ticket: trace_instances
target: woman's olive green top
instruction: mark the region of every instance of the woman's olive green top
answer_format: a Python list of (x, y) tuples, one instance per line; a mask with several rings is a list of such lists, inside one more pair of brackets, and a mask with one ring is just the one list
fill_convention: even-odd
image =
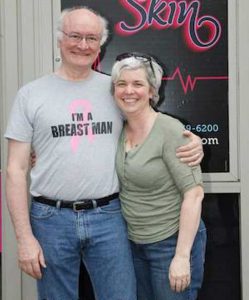
[(120, 183), (120, 197), (123, 214), (127, 222), (129, 239), (138, 243), (150, 243), (159, 241), (171, 236), (178, 231), (180, 211), (184, 193), (188, 190), (197, 185), (202, 185), (202, 178), (200, 166), (190, 167), (186, 164), (180, 162), (176, 155), (176, 148), (181, 145), (186, 144), (189, 140), (183, 136), (184, 127), (178, 120), (166, 115), (158, 113), (156, 120), (148, 136), (144, 142), (127, 152), (125, 150), (125, 144), (124, 129), (121, 133), (116, 157), (116, 167)]

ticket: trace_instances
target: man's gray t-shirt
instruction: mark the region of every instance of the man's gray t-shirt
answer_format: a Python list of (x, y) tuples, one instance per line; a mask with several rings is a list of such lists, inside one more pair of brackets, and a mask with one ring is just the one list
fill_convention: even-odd
[(31, 171), (31, 184), (30, 191), (33, 196), (41, 195), (53, 199), (73, 200), (95, 198), (100, 198), (118, 191), (118, 181), (115, 169), (115, 156), (118, 138), (122, 127), (122, 119), (119, 111), (110, 93), (110, 86), (111, 82), (109, 76), (92, 71), (89, 77), (82, 81), (67, 81), (54, 74), (45, 76), (26, 85), (19, 90), (12, 109), (5, 137), (19, 141), (31, 143), (37, 155), (36, 165)]

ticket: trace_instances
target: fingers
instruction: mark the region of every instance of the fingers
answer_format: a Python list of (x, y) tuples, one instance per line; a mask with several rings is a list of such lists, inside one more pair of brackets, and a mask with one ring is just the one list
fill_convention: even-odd
[(30, 165), (32, 169), (35, 165), (36, 163), (36, 154), (34, 150), (32, 150), (30, 154)]
[(195, 145), (192, 143), (187, 144), (187, 145), (179, 147), (176, 151), (176, 155), (180, 160), (180, 161), (189, 165), (190, 166), (195, 166), (201, 163), (202, 160), (204, 156), (203, 149), (201, 145)]
[(41, 279), (42, 275), (41, 268), (39, 263), (37, 259), (32, 259), (34, 260), (20, 261), (19, 262), (19, 266), (22, 271), (36, 279)]
[[(195, 166), (200, 164), (202, 160), (204, 155), (203, 152), (199, 152), (197, 153), (188, 153), (190, 154), (185, 153), (180, 159), (181, 162), (186, 163), (190, 166)], [(186, 158), (185, 156), (186, 154)]]
[(46, 265), (44, 256), (42, 250), (39, 255), (39, 259), (40, 265), (44, 268), (48, 267)]
[(42, 267), (46, 267), (45, 261), (42, 249), (39, 243), (33, 235), (26, 235), (22, 237), (24, 238), (18, 240), (18, 260), (19, 266), (22, 271), (36, 279), (40, 279), (42, 276)]
[(193, 156), (193, 161), (188, 163), (189, 166), (195, 166), (200, 164), (201, 163), (204, 156), (204, 154), (202, 151), (201, 153), (197, 153), (195, 156), (194, 158)]
[(179, 147), (176, 149), (176, 152), (179, 157), (184, 157), (198, 153), (202, 153), (203, 152), (203, 148), (201, 144), (200, 143), (191, 141), (187, 144)]
[(189, 286), (190, 282), (190, 276), (184, 276), (186, 277), (178, 278), (172, 278), (171, 276), (170, 281), (170, 286), (173, 291), (178, 292), (182, 292)]
[(190, 267), (190, 262), (188, 257), (183, 257), (175, 256), (172, 261), (170, 265), (169, 272), (169, 280), (171, 289), (176, 292), (181, 292), (183, 291), (189, 286), (191, 278)]
[(42, 275), (42, 267), (45, 268), (46, 268), (46, 266), (44, 256), (42, 251), (40, 250), (36, 257), (35, 257), (28, 259), (19, 259), (19, 266), (22, 271), (36, 279), (41, 279)]
[(194, 134), (190, 131), (185, 129), (183, 132), (183, 135), (187, 137), (190, 137)]
[(186, 163), (190, 166), (195, 166), (199, 164), (202, 160), (204, 155), (203, 150), (202, 142), (200, 138), (192, 133), (193, 132), (185, 131), (184, 130), (183, 135), (189, 137), (191, 141), (187, 143), (187, 144), (176, 149), (176, 155), (179, 159), (180, 157), (181, 162)]

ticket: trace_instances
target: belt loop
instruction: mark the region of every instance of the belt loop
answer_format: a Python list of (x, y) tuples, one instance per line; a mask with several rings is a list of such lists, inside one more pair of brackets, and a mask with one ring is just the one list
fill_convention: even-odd
[(59, 209), (61, 208), (61, 200), (57, 200), (59, 201), (56, 201), (56, 208)]
[(97, 208), (97, 201), (93, 199), (92, 201), (93, 207), (93, 209)]

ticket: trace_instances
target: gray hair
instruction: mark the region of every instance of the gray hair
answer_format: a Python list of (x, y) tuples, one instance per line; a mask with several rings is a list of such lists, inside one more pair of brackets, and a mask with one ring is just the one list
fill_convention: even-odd
[[(131, 56), (132, 57), (125, 58), (119, 61), (116, 61), (113, 66), (111, 76), (112, 81), (111, 86), (111, 92), (113, 96), (114, 94), (115, 84), (118, 80), (123, 70), (131, 70), (144, 69), (145, 71), (147, 80), (154, 93), (153, 94), (151, 101), (151, 105), (154, 106), (158, 103), (160, 97), (159, 95), (159, 91), (161, 84), (163, 74), (163, 70), (161, 66), (152, 58), (151, 61), (139, 59), (139, 57), (135, 57)], [(152, 64), (152, 69), (151, 67)]]
[(57, 29), (56, 33), (57, 39), (58, 41), (62, 39), (62, 33), (64, 20), (65, 16), (66, 16), (73, 11), (83, 9), (88, 10), (88, 11), (93, 13), (94, 14), (99, 18), (101, 26), (102, 26), (102, 33), (100, 43), (101, 46), (106, 42), (109, 34), (108, 25), (108, 21), (96, 11), (86, 6), (74, 6), (76, 7), (69, 8), (62, 11), (59, 19), (57, 25)]

